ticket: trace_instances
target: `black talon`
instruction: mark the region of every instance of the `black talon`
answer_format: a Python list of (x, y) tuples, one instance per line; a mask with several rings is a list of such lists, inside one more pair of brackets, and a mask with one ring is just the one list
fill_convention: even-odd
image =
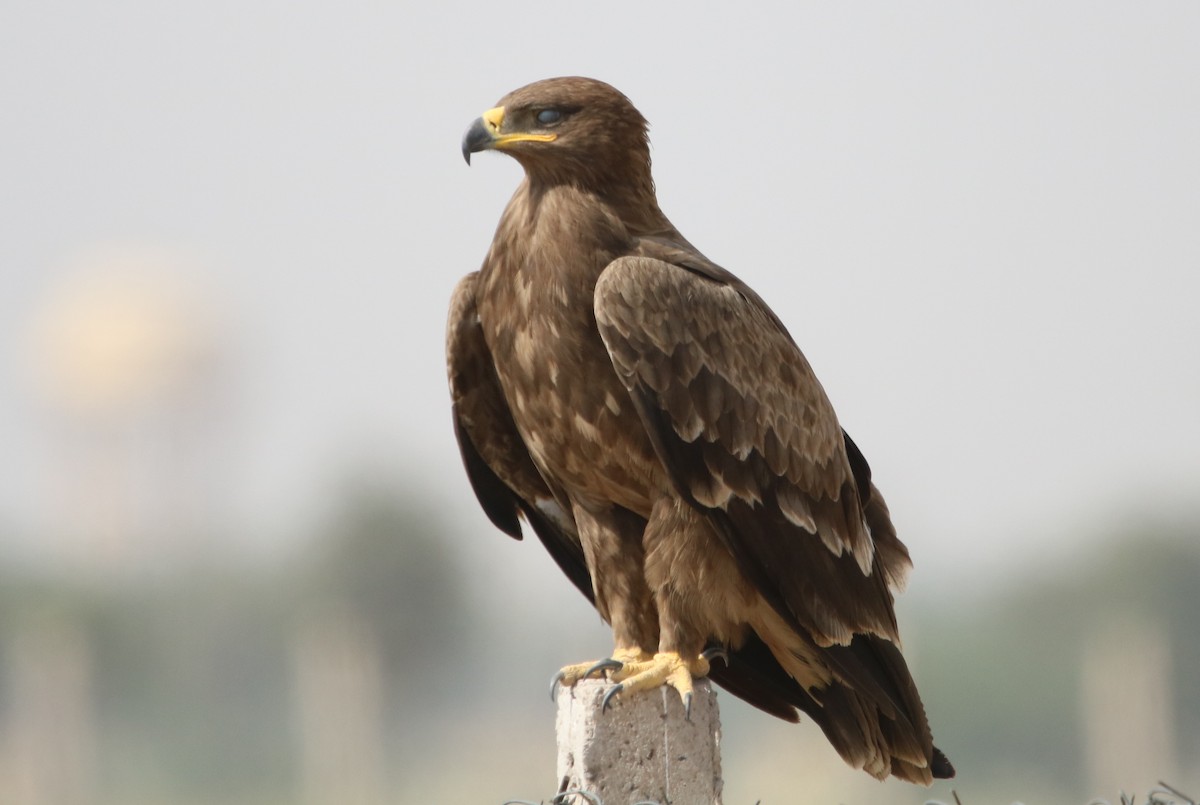
[(601, 702), (602, 708), (602, 713), (607, 711), (613, 698), (619, 694), (623, 689), (623, 684), (619, 683), (607, 691), (604, 695)]
[(564, 677), (563, 671), (559, 671), (553, 676), (552, 681), (551, 689), (550, 691), (551, 701), (557, 701), (557, 693), (561, 682)]
[(690, 691), (683, 696), (683, 701), (685, 712), (685, 720), (690, 722), (690, 718), (692, 705), (693, 695)]
[(713, 646), (706, 650), (700, 656), (711, 663), (712, 660), (719, 657), (723, 660), (725, 665), (728, 666), (730, 662), (729, 654), (724, 646)]
[(597, 662), (587, 669), (583, 676), (586, 678), (599, 671), (610, 670), (619, 670), (623, 667), (623, 663), (613, 658), (608, 658)]
[(578, 796), (583, 797), (586, 801), (592, 805), (603, 805), (601, 801), (592, 793), (579, 789), (570, 789), (557, 794), (551, 802), (555, 805), (564, 805), (567, 801), (565, 798), (569, 796)]

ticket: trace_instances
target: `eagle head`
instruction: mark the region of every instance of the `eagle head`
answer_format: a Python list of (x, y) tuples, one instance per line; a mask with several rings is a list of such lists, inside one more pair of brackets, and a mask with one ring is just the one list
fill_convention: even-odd
[(642, 174), (649, 178), (650, 160), (646, 121), (625, 95), (604, 82), (584, 77), (561, 77), (539, 81), (510, 92), (471, 124), (462, 141), (462, 152), (469, 165), (471, 153), (494, 149), (509, 154), (520, 162), (532, 180), (565, 181), (585, 185), (601, 184)]

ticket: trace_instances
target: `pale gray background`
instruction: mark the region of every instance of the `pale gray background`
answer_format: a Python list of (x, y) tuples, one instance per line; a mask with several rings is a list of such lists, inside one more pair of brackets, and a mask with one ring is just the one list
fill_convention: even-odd
[[(461, 471), (449, 424), (442, 344), (447, 299), (457, 278), (478, 266), (520, 169), (494, 154), (463, 165), (458, 141), (472, 119), (512, 88), (546, 76), (583, 73), (620, 87), (650, 120), (661, 207), (695, 245), (757, 289), (790, 327), (872, 466), (917, 564), (913, 594), (956, 599), (1079, 555), (1106, 523), (1195, 507), (1200, 481), (1200, 6), (1195, 3), (604, 3), (6, 3), (0, 12), (0, 513), (6, 552), (38, 567), (169, 566), (183, 557), (226, 551), (269, 561), (304, 535), (341, 476), (363, 466), (448, 510), (462, 554), (478, 553), (503, 582), (472, 576), (484, 601), (511, 587), (515, 611), (561, 604), (564, 629), (591, 617), (535, 546), (513, 546), (484, 521)], [(147, 323), (138, 343), (168, 344), (166, 358), (140, 358), (103, 404), (62, 388), (89, 378), (86, 319), (127, 320), (120, 302), (141, 293)], [(95, 518), (66, 492), (116, 472), (132, 489), (108, 516), (127, 526), (167, 521), (236, 537), (96, 549)], [(578, 660), (546, 637), (548, 662)], [(596, 629), (582, 650), (602, 652), (604, 631)], [(185, 434), (164, 448), (159, 433)]]
[(1193, 498), (1200, 480), (1200, 318), (1196, 314), (1200, 252), (1200, 7), (1192, 3), (1025, 3), (986, 8), (950, 3), (730, 7), (726, 4), (216, 4), (8, 4), (0, 28), (0, 197), (2, 208), (0, 323), (0, 516), (33, 531), (55, 508), (37, 467), (47, 436), (31, 381), (34, 322), (58, 288), (110, 249), (164, 251), (167, 271), (182, 263), (220, 316), (219, 336), (236, 390), (221, 516), (282, 535), (306, 516), (327, 460), (360, 451), (420, 473), (430, 492), (462, 505), (464, 527), (487, 531), (471, 504), (449, 431), (441, 343), (446, 299), (456, 279), (479, 262), (519, 170), (502, 157), (463, 166), (457, 142), (471, 119), (511, 88), (541, 77), (570, 73), (601, 77), (624, 90), (651, 121), (661, 206), (701, 249), (753, 285), (787, 321), (872, 464), (919, 562), (920, 578), (991, 580), (1023, 555), (1077, 551), (1059, 537), (1062, 525)]

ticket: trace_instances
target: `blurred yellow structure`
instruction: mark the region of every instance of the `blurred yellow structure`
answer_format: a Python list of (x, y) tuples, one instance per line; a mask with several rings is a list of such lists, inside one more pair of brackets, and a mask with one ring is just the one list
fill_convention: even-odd
[(144, 245), (102, 248), (77, 258), (35, 311), (30, 330), (28, 362), (41, 397), (57, 409), (79, 417), (123, 419), (194, 393), (196, 384), (204, 382), (220, 350), (211, 303), (196, 286), (195, 271), (179, 256)]
[(32, 314), (22, 354), (45, 438), (46, 457), (30, 469), (43, 474), (39, 485), (54, 501), (45, 507), (53, 523), (49, 531), (58, 560), (110, 568), (179, 551), (189, 538), (209, 525), (206, 494), (223, 470), (211, 460), (215, 441), (224, 436), (212, 421), (223, 415), (221, 400), (225, 395), (224, 346), (216, 306), (197, 269), (188, 258), (159, 248), (137, 245), (96, 248), (72, 260)]

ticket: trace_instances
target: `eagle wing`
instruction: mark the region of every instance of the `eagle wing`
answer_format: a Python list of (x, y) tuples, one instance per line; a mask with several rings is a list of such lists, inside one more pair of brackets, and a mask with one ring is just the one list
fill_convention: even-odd
[(446, 350), (454, 429), (468, 477), (479, 502), (493, 525), (516, 539), (523, 538), (519, 518), (524, 517), (561, 569), (590, 601), (594, 601), (594, 594), (575, 522), (560, 492), (557, 496), (535, 466), (513, 420), (499, 384), (491, 354), (483, 334), (476, 306), (477, 271), (461, 279), (452, 296), (448, 321)]
[[(814, 718), (844, 758), (860, 768), (872, 762), (872, 733), (889, 748), (891, 774), (919, 782), (953, 775), (953, 767), (933, 745), (924, 709), (900, 652), (891, 591), (902, 586), (910, 563), (859, 449), (842, 429), (815, 374), (779, 319), (751, 289), (686, 245), (661, 238), (643, 238), (634, 254), (612, 261), (600, 276), (594, 297), (596, 321), (615, 367), (678, 494), (703, 514), (761, 596), (831, 668), (840, 682), (811, 693), (798, 684), (775, 687), (779, 695)], [(781, 669), (759, 643), (735, 653), (746, 656), (758, 683), (780, 680)], [(878, 708), (879, 721), (863, 717), (869, 708)], [(890, 769), (871, 768), (877, 777)]]
[[(777, 317), (755, 293), (730, 274), (686, 247), (650, 237), (641, 241), (635, 254), (615, 260), (602, 273), (595, 292), (596, 320), (617, 372), (632, 397), (653, 444), (678, 493), (708, 517), (749, 580), (785, 619), (806, 631), (819, 646), (849, 646), (855, 634), (868, 634), (899, 642), (890, 588), (901, 584), (909, 562), (889, 523), (881, 500), (872, 505), (870, 477), (865, 461), (841, 428), (832, 407), (808, 363)], [(887, 526), (878, 550), (869, 520)]]

